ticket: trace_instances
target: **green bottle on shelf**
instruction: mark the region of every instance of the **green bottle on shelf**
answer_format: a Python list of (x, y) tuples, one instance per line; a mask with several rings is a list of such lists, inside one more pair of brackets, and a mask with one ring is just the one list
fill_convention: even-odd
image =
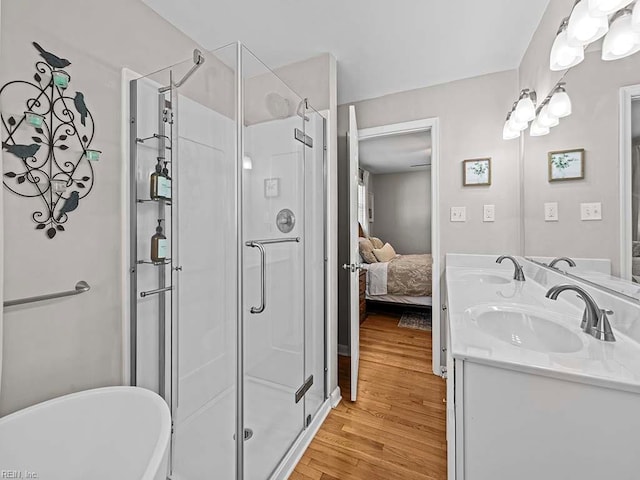
[(167, 257), (168, 247), (168, 242), (166, 237), (163, 233), (162, 223), (162, 219), (158, 219), (158, 225), (156, 228), (156, 233), (152, 236), (151, 241), (151, 261), (155, 263), (159, 263), (165, 261)]

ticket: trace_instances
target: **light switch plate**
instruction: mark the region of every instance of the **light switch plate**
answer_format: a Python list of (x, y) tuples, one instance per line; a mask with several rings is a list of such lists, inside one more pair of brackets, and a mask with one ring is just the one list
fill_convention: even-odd
[(453, 222), (466, 222), (466, 207), (451, 207), (450, 214), (450, 221)]
[(594, 203), (580, 203), (581, 211), (581, 220), (586, 221), (597, 221), (602, 220), (602, 207), (600, 202)]
[(559, 221), (558, 206), (558, 202), (550, 202), (544, 204), (544, 209), (545, 221)]
[(483, 222), (494, 222), (495, 220), (495, 205), (484, 205), (483, 214)]

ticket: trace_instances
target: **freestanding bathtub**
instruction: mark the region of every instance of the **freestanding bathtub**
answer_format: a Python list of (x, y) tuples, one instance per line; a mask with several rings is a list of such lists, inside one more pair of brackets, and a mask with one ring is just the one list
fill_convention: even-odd
[(166, 480), (168, 471), (168, 453), (171, 425), (169, 409), (163, 399), (151, 391), (135, 387), (108, 387), (85, 391), (53, 399), (0, 418), (0, 478), (52, 480)]

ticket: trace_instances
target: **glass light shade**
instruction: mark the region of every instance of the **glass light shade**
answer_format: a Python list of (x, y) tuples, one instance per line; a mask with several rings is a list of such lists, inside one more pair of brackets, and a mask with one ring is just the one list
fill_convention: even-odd
[(244, 157), (243, 155), (243, 169), (247, 170), (251, 170), (252, 168), (252, 160), (249, 156), (245, 155)]
[(525, 130), (528, 126), (528, 122), (521, 122), (516, 119), (515, 114), (512, 114), (508, 121), (509, 127), (514, 131), (521, 131)]
[(527, 95), (519, 100), (517, 104), (516, 108), (513, 114), (515, 116), (515, 120), (519, 123), (523, 123), (531, 121), (535, 118), (535, 106), (529, 95)]
[(592, 16), (606, 16), (615, 12), (625, 7), (630, 4), (634, 0), (588, 0), (588, 5), (589, 11)]
[(566, 91), (560, 90), (554, 93), (551, 98), (548, 104), (548, 110), (551, 115), (557, 118), (562, 118), (567, 116), (572, 113), (572, 106), (571, 101)]
[(602, 59), (607, 61), (620, 59), (633, 54), (640, 50), (640, 34), (632, 28), (632, 15), (627, 13), (617, 18), (611, 25), (609, 32), (605, 37), (603, 44), (602, 55)]
[(540, 111), (536, 120), (538, 124), (542, 127), (548, 127), (548, 128), (557, 126), (559, 123), (559, 119), (555, 116), (550, 113), (548, 105), (545, 105)]
[(530, 136), (534, 137), (547, 135), (550, 131), (549, 127), (545, 127), (539, 124), (538, 119), (536, 119), (536, 120), (532, 122), (530, 130)]
[(550, 69), (553, 71), (558, 71), (570, 68), (578, 64), (584, 60), (584, 48), (581, 46), (571, 46), (569, 43), (566, 30), (559, 32), (554, 41), (550, 56)]
[(636, 31), (640, 32), (640, 2), (637, 2), (634, 7), (633, 9), (632, 20), (632, 28)]
[(587, 0), (582, 0), (575, 5), (570, 17), (566, 32), (569, 45), (574, 46), (584, 46), (597, 40), (604, 36), (609, 31), (609, 24), (607, 16), (592, 16), (589, 11)]
[(513, 130), (510, 126), (509, 121), (506, 121), (503, 130), (503, 139), (505, 140), (509, 140), (517, 138), (521, 136), (520, 130)]

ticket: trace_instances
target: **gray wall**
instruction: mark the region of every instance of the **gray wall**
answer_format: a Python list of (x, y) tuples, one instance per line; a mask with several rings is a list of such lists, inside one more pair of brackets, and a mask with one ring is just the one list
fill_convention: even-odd
[(372, 175), (372, 191), (374, 195), (374, 221), (371, 225), (372, 229), (371, 235), (390, 243), (398, 253), (407, 254), (431, 253), (431, 173), (429, 169), (413, 172)]
[[(561, 120), (559, 126), (552, 128), (550, 134), (542, 137), (524, 135), (523, 174), (525, 254), (535, 256), (566, 256), (606, 258), (611, 259), (614, 274), (619, 272), (620, 216), (619, 199), (619, 90), (622, 86), (640, 83), (640, 53), (619, 61), (605, 62), (600, 59), (600, 46), (596, 44), (588, 49), (584, 62), (570, 70), (565, 79), (573, 107), (572, 115)], [(560, 78), (563, 72), (553, 72), (548, 69), (549, 53), (558, 27), (562, 19), (572, 10), (573, 0), (553, 0), (548, 7), (520, 66), (520, 87), (535, 89), (543, 99)], [(584, 180), (548, 183), (547, 152), (584, 147), (586, 154)], [(580, 221), (580, 204), (584, 202), (602, 202), (603, 221)], [(544, 222), (544, 202), (558, 202), (559, 222)]]
[[(0, 56), (0, 83), (21, 78), (32, 79), (38, 55), (31, 43), (35, 39), (45, 48), (71, 60), (72, 90), (81, 89), (96, 120), (95, 146), (104, 152), (95, 167), (96, 185), (65, 227), (67, 231), (50, 240), (34, 228), (31, 214), (38, 206), (38, 201), (20, 198), (3, 188), (5, 248), (5, 299), (69, 289), (80, 279), (88, 281), (93, 289), (80, 297), (9, 309), (5, 313), (3, 374), (0, 395), (0, 415), (59, 395), (94, 387), (118, 384), (122, 382), (121, 205), (121, 67), (127, 66), (141, 73), (150, 72), (187, 58), (195, 44), (141, 2), (126, 0), (87, 3), (83, 0), (48, 1), (2, 1), (2, 38)], [(5, 103), (2, 107), (5, 111), (15, 108)]]
[[(506, 114), (517, 94), (517, 71), (511, 70), (385, 96), (355, 103), (359, 129), (435, 117), (440, 119), (440, 177), (433, 180), (439, 183), (441, 225), (439, 234), (441, 258), (447, 253), (518, 253), (520, 242), (520, 213), (518, 143), (502, 141), (502, 129)], [(338, 157), (340, 173), (339, 186), (339, 264), (348, 263), (348, 161), (346, 149), (346, 132), (348, 128), (348, 104), (338, 107)], [(462, 187), (462, 160), (492, 156), (492, 185), (487, 187)], [(348, 345), (348, 272), (339, 270), (339, 344)], [(449, 211), (451, 206), (467, 206), (467, 223), (449, 223)], [(496, 208), (496, 221), (488, 224), (482, 221), (483, 204), (494, 204)]]

